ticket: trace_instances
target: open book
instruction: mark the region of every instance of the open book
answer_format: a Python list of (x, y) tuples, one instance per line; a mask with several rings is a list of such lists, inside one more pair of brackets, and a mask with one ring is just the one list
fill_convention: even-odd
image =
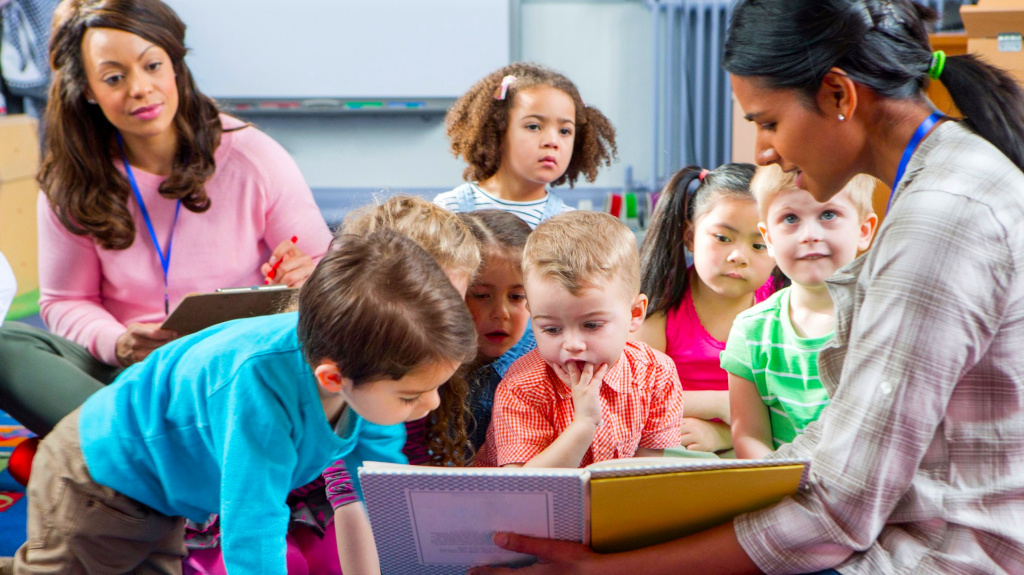
[(490, 541), (494, 532), (505, 531), (541, 537), (586, 542), (599, 552), (624, 551), (664, 542), (726, 522), (734, 516), (773, 504), (802, 488), (810, 462), (800, 459), (756, 460), (720, 460), (651, 457), (605, 461), (580, 469), (494, 468), (444, 468), (368, 462), (358, 471), (384, 574), (399, 573), (443, 574), (464, 572), (470, 566), (488, 564), (518, 565), (531, 563), (534, 558), (501, 550)]

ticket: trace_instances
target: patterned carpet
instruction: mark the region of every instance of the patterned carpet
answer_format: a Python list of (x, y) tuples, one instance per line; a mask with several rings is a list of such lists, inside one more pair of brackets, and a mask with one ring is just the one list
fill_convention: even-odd
[(14, 447), (33, 435), (5, 413), (0, 410), (0, 556), (10, 556), (25, 541), (25, 528), (27, 505), (24, 488), (11, 477), (7, 470), (7, 461)]

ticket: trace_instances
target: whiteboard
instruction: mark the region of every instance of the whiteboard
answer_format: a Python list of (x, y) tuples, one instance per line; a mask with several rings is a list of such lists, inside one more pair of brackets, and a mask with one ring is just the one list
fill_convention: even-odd
[(187, 25), (186, 44), (190, 51), (186, 59), (201, 92), (218, 99), (362, 98), (457, 98), (479, 79), (510, 61), (510, 0), (166, 0)]

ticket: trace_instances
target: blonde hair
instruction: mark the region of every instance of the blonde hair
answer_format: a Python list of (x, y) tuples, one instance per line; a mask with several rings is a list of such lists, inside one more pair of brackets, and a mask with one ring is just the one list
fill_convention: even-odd
[[(785, 191), (799, 190), (795, 183), (796, 174), (791, 172), (787, 173), (777, 164), (758, 167), (750, 185), (751, 191), (757, 201), (760, 221), (766, 221), (769, 207), (779, 193)], [(877, 180), (873, 177), (866, 174), (861, 174), (852, 178), (839, 193), (847, 195), (862, 219), (874, 212), (873, 203), (873, 195)]]
[(626, 225), (609, 214), (582, 210), (559, 214), (543, 222), (530, 234), (525, 246), (522, 266), (525, 280), (532, 272), (544, 278), (556, 279), (571, 295), (578, 295), (581, 289), (603, 282), (619, 279), (630, 295), (635, 296), (640, 291), (640, 271), (639, 256), (635, 236)]
[(416, 196), (394, 196), (378, 204), (367, 205), (347, 215), (336, 235), (351, 234), (364, 236), (383, 229), (392, 229), (411, 239), (428, 252), (446, 272), (462, 274), (472, 280), (481, 261), (480, 244), (466, 224), (453, 213), (423, 198)]

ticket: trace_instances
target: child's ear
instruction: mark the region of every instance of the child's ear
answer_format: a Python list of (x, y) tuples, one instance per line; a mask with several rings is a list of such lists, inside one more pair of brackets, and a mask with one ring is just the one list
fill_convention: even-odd
[(631, 307), (630, 332), (631, 333), (638, 331), (646, 317), (646, 312), (648, 303), (648, 299), (646, 295), (641, 293), (642, 294), (638, 294)]
[(870, 245), (877, 227), (878, 221), (878, 216), (874, 213), (870, 213), (863, 220), (860, 227), (860, 235), (858, 241), (858, 252), (862, 252), (868, 249)]
[(313, 371), (319, 385), (326, 391), (333, 394), (340, 393), (345, 386), (346, 382), (351, 383), (351, 381), (344, 377), (335, 363), (328, 360), (323, 360)]
[(683, 222), (683, 237), (684, 247), (693, 254), (694, 240), (694, 227), (693, 223), (689, 222)]
[(770, 257), (774, 258), (775, 256), (774, 248), (765, 222), (758, 222), (757, 226), (764, 239), (767, 248), (767, 252)]

